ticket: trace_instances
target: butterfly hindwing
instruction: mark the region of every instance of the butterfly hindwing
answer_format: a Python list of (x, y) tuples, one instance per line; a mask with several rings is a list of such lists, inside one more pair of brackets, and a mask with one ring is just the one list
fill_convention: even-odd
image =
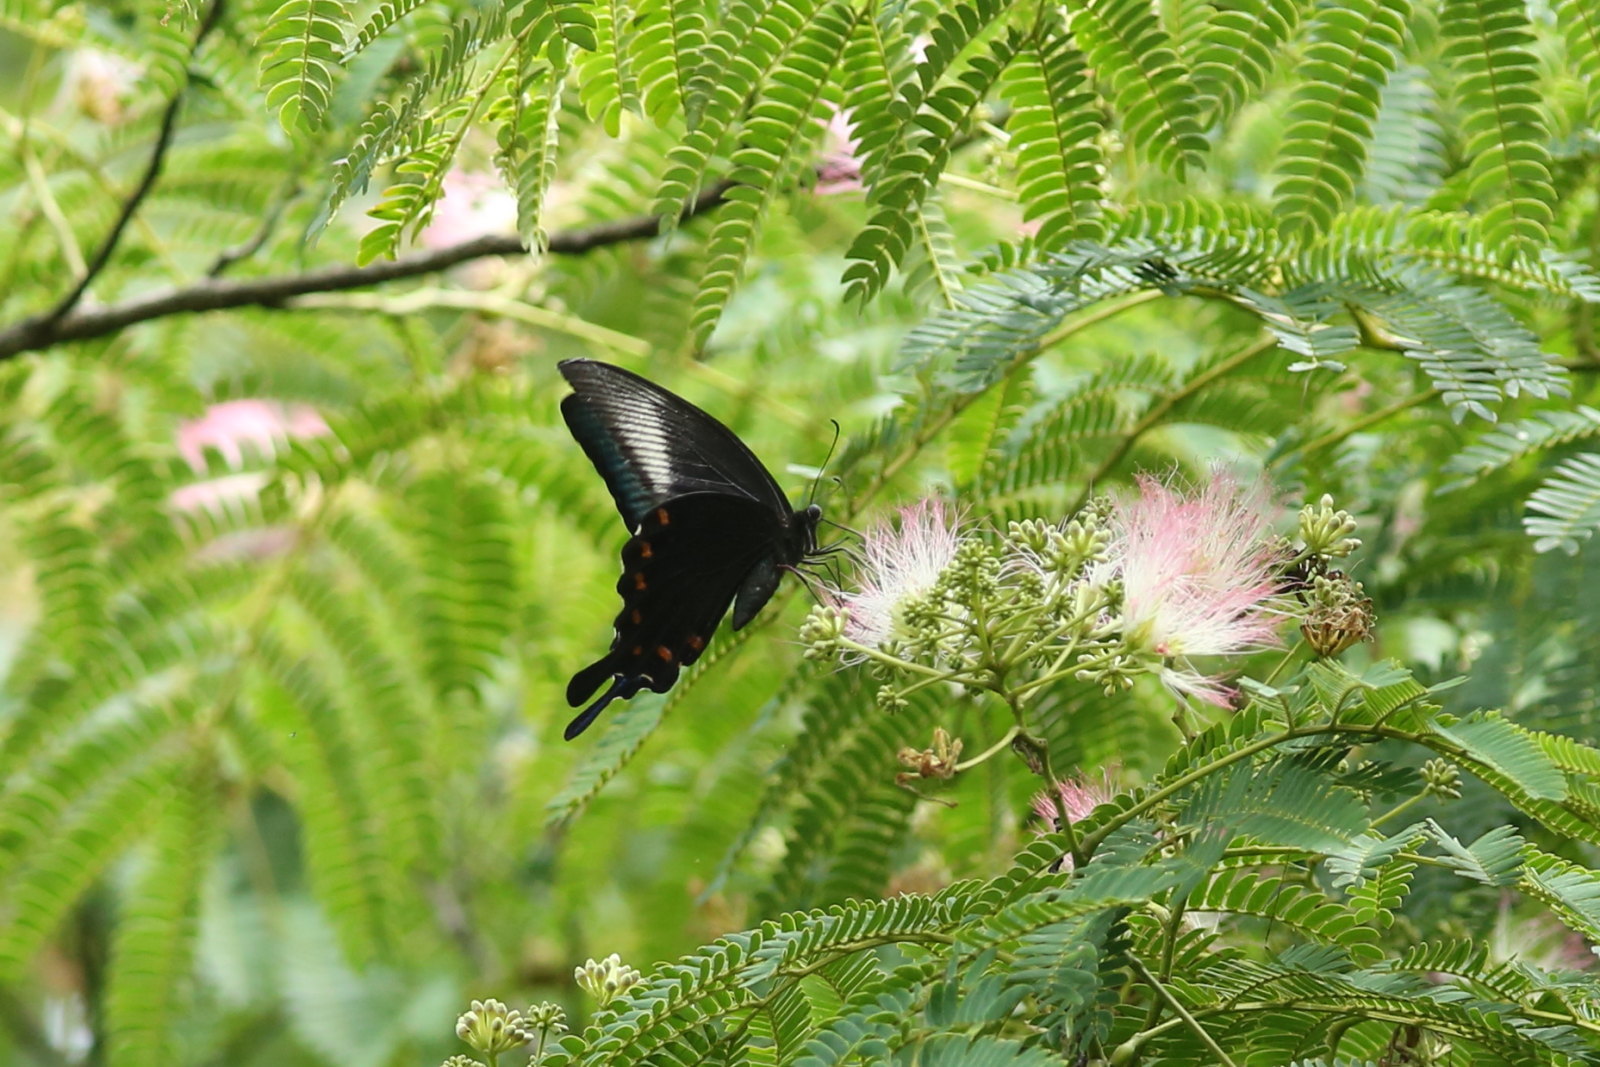
[(613, 684), (567, 728), (569, 739), (584, 729), (611, 700), (630, 697), (644, 688), (663, 693), (675, 683), (681, 670), (697, 661), (735, 596), (742, 593), (748, 577), (761, 571), (765, 553), (782, 531), (767, 509), (745, 498), (701, 492), (682, 497), (646, 513), (622, 552), (623, 572), (616, 585), (623, 604), (614, 624), (615, 634), (609, 653), (573, 676), (566, 696), (574, 707), (588, 699), (609, 678)]

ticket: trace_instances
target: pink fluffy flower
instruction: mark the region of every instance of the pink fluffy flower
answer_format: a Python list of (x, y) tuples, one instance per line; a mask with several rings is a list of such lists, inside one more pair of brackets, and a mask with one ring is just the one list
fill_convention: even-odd
[(836, 594), (846, 612), (845, 635), (861, 645), (878, 646), (895, 634), (904, 605), (931, 592), (941, 573), (954, 561), (960, 542), (959, 526), (947, 512), (944, 502), (932, 498), (901, 509), (899, 525), (880, 524), (867, 533), (862, 548), (859, 591)]
[(122, 125), (128, 114), (128, 107), (143, 72), (141, 65), (111, 53), (88, 48), (74, 51), (68, 57), (62, 86), (82, 114), (106, 126)]
[(1070, 822), (1077, 822), (1089, 815), (1095, 808), (1111, 799), (1116, 793), (1110, 770), (1106, 768), (1097, 782), (1081, 774), (1054, 783), (1056, 796), (1052, 797), (1049, 791), (1042, 791), (1033, 798), (1032, 805), (1034, 812), (1055, 828), (1063, 810)]
[[(196, 473), (207, 473), (207, 450), (217, 453), (230, 469), (242, 466), (248, 453), (270, 458), (292, 437), (315, 437), (330, 432), (322, 417), (309, 405), (286, 405), (259, 399), (242, 399), (213, 404), (201, 418), (181, 423), (177, 433), (177, 450)], [(268, 481), (265, 472), (244, 471), (209, 478), (174, 490), (170, 498), (171, 507), (177, 512), (222, 514), (235, 507), (253, 501)], [(207, 546), (204, 553), (211, 558), (264, 557), (285, 549), (293, 537), (286, 528), (269, 527), (236, 531)]]
[(858, 139), (853, 136), (853, 124), (848, 110), (835, 108), (826, 122), (823, 149), (816, 166), (816, 182), (812, 190), (817, 196), (858, 191), (862, 189)]
[(305, 404), (286, 405), (261, 399), (241, 399), (212, 404), (201, 418), (181, 423), (177, 435), (177, 446), (181, 455), (198, 474), (208, 469), (204, 454), (207, 449), (218, 452), (230, 467), (242, 466), (247, 444), (255, 454), (271, 457), (279, 445), (293, 437), (310, 437), (328, 433), (328, 427), (316, 410)]
[(1217, 473), (1195, 493), (1187, 494), (1151, 476), (1140, 477), (1138, 496), (1117, 502), (1111, 518), (1113, 535), (1106, 566), (1123, 586), (1123, 633), (1129, 646), (1163, 658), (1162, 679), (1172, 689), (1224, 707), (1233, 693), (1215, 677), (1200, 674), (1187, 663), (1189, 657), (1233, 655), (1281, 643), (1277, 632), (1282, 614), (1272, 604), (1279, 587), (1272, 570), (1277, 558), (1269, 543), (1265, 496), (1260, 488), (1245, 490), (1227, 474)]
[(442, 183), (441, 197), (434, 206), (431, 220), (417, 238), (423, 248), (437, 249), (457, 244), (479, 237), (514, 231), (517, 223), (517, 203), (515, 197), (493, 171), (475, 171), (456, 167), (447, 173)]
[[(1064, 812), (1069, 822), (1076, 823), (1086, 817), (1096, 808), (1112, 799), (1117, 792), (1110, 769), (1103, 770), (1098, 780), (1092, 780), (1083, 773), (1054, 783), (1054, 797), (1049, 790), (1039, 792), (1032, 800), (1032, 808), (1044, 823), (1039, 833), (1062, 829), (1061, 816)], [(1073, 869), (1074, 862), (1071, 856), (1062, 856), (1062, 868), (1069, 871)]]

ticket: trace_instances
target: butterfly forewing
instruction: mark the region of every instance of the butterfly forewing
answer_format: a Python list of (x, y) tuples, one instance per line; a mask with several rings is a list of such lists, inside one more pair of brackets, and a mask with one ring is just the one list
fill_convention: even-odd
[(787, 500), (769, 472), (735, 434), (697, 407), (629, 371), (594, 361), (568, 360), (558, 366), (576, 391), (562, 402), (562, 413), (573, 434), (604, 479), (631, 531), (650, 508), (671, 499), (697, 492), (723, 492), (754, 499), (786, 517), (790, 511)]

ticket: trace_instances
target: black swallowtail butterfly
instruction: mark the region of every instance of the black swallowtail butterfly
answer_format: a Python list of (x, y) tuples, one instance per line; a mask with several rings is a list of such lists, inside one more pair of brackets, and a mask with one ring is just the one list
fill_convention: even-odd
[(566, 424), (604, 480), (632, 536), (622, 550), (623, 573), (616, 587), (623, 601), (609, 653), (571, 677), (566, 698), (574, 708), (588, 700), (608, 678), (611, 685), (565, 728), (568, 741), (583, 732), (612, 700), (630, 698), (643, 688), (665, 693), (676, 681), (682, 667), (695, 663), (731, 603), (733, 629), (744, 627), (776, 592), (783, 569), (795, 567), (817, 551), (816, 531), (822, 510), (813, 504), (795, 512), (770, 472), (731, 430), (689, 402), (629, 371), (600, 362), (578, 359), (562, 361), (558, 368), (575, 391), (560, 403)]

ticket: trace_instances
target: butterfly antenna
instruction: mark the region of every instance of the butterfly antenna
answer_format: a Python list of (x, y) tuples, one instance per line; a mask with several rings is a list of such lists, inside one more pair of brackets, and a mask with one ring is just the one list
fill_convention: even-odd
[(822, 477), (833, 455), (842, 431), (838, 420), (830, 419), (829, 421), (833, 427), (835, 432), (827, 454), (822, 465), (818, 469), (812, 485), (808, 500), (808, 506), (814, 503)]

